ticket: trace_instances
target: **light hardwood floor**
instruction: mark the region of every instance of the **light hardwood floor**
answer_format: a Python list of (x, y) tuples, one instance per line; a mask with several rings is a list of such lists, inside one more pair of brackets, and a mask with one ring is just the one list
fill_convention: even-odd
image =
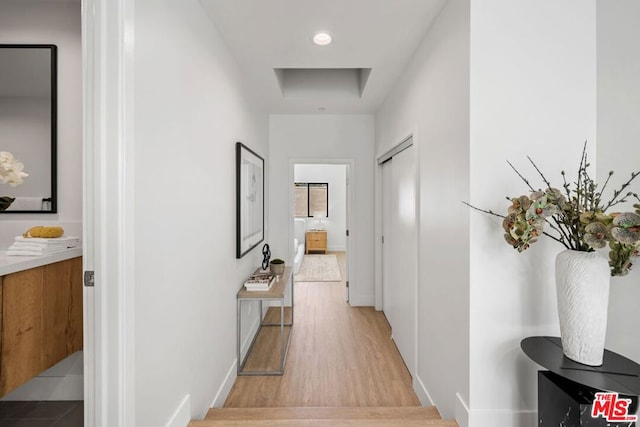
[[(371, 307), (350, 307), (345, 300), (344, 282), (295, 282), (295, 319), (284, 376), (246, 376), (238, 377), (225, 403), (224, 408), (294, 407), (412, 406), (421, 405), (411, 387), (411, 378), (398, 351), (390, 337), (390, 328), (383, 313), (377, 312)], [(336, 253), (344, 278), (345, 253)], [(274, 350), (266, 347), (264, 355), (256, 358), (273, 356)]]

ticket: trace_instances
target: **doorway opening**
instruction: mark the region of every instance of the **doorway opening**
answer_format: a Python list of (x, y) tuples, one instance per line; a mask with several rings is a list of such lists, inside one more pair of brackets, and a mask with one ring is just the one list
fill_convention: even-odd
[(348, 303), (350, 290), (349, 271), (349, 204), (350, 195), (349, 176), (351, 164), (342, 162), (333, 163), (321, 161), (300, 161), (292, 163), (291, 198), (291, 209), (292, 227), (291, 250), (294, 268), (294, 282), (309, 284), (329, 284), (335, 286), (341, 284), (344, 288), (344, 298)]
[[(0, 108), (4, 120), (0, 133), (18, 145), (2, 146), (22, 161), (29, 176), (17, 190), (24, 189), (25, 193), (18, 193), (20, 205), (13, 203), (14, 214), (3, 218), (1, 238), (5, 243), (21, 235), (33, 225), (62, 226), (65, 237), (83, 238), (82, 208), (83, 194), (82, 182), (83, 122), (82, 108), (84, 51), (81, 1), (54, 2), (43, 0), (27, 2), (2, 2), (0, 9), (2, 20), (0, 36), (11, 49), (11, 57), (3, 65), (3, 83), (11, 82), (0, 96)], [(13, 307), (11, 321), (3, 323), (3, 384), (0, 403), (0, 425), (83, 425), (84, 371), (83, 319), (88, 315), (83, 312), (81, 244), (73, 243), (77, 247), (49, 255), (53, 247), (40, 248), (37, 263), (25, 263), (20, 255), (14, 258), (19, 268), (11, 272), (11, 279), (3, 281), (4, 306)], [(40, 211), (46, 214), (30, 215), (27, 211)], [(10, 314), (5, 309), (5, 321)]]

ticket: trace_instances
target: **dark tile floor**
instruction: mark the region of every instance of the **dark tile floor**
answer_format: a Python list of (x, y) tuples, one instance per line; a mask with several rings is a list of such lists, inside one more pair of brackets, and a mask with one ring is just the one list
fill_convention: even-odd
[(0, 427), (83, 427), (83, 401), (0, 401)]

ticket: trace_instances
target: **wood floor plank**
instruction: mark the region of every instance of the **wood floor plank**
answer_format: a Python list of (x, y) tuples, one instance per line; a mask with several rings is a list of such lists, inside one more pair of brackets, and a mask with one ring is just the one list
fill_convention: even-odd
[(415, 419), (420, 420), (441, 418), (439, 413), (435, 407), (408, 407), (301, 407), (293, 408), (289, 407), (277, 408), (214, 408), (209, 411), (205, 419), (210, 420), (263, 420), (286, 419), (401, 419)]
[[(345, 286), (344, 282), (295, 282), (295, 318), (285, 372), (283, 376), (238, 377), (225, 402), (224, 407), (325, 407), (420, 406), (419, 401), (412, 388), (411, 377), (390, 336), (390, 329), (383, 313), (377, 312), (371, 307), (351, 307), (345, 300)], [(344, 278), (345, 253), (337, 253)], [(273, 349), (267, 347), (261, 351), (273, 354)]]
[[(267, 326), (260, 329), (254, 344), (255, 348), (269, 348), (273, 350), (269, 351), (252, 351), (247, 358), (243, 372), (262, 371), (279, 371), (281, 367), (281, 360), (282, 348), (280, 331), (280, 327), (275, 327)], [(291, 332), (291, 327), (283, 327), (284, 334), (285, 350), (286, 353), (286, 345), (288, 337)]]
[(407, 420), (400, 418), (394, 419), (332, 419), (280, 420), (214, 420), (192, 421), (188, 427), (216, 427), (220, 426), (231, 427), (235, 426), (282, 427), (302, 427), (306, 426), (321, 427), (334, 427), (338, 426), (353, 427), (396, 427), (400, 426), (405, 427), (423, 426), (436, 427), (459, 427), (455, 421), (447, 420), (435, 420), (431, 419), (423, 420)]

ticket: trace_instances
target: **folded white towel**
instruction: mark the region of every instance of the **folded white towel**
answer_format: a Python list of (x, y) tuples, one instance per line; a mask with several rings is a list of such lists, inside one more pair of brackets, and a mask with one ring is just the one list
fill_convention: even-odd
[(14, 240), (17, 242), (36, 243), (47, 244), (61, 244), (76, 243), (76, 244), (80, 242), (80, 238), (71, 236), (64, 236), (56, 238), (40, 238), (30, 237), (16, 236)]
[(24, 197), (16, 196), (12, 204), (6, 209), (7, 211), (16, 210), (27, 210), (31, 211), (35, 210), (38, 211), (42, 210), (42, 203), (43, 197)]
[(67, 248), (56, 249), (50, 250), (18, 250), (9, 248), (6, 252), (6, 255), (11, 256), (41, 256), (61, 252), (68, 250)]
[(76, 242), (63, 243), (57, 244), (35, 243), (18, 242), (14, 242), (9, 249), (37, 250), (52, 249), (64, 249), (76, 247), (80, 244)]

